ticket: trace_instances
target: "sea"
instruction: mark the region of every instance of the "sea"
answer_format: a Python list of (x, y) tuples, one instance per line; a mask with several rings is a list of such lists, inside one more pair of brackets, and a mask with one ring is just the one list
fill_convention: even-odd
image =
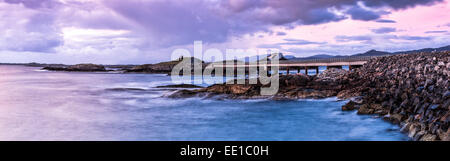
[[(401, 132), (398, 126), (389, 123), (378, 117), (367, 115), (357, 115), (355, 111), (341, 111), (341, 107), (347, 101), (334, 98), (320, 99), (303, 99), (287, 101), (278, 101), (266, 99), (246, 100), (236, 100), (205, 98), (169, 98), (165, 97), (178, 90), (155, 87), (174, 84), (170, 76), (163, 74), (127, 74), (115, 72), (58, 72), (42, 70), (38, 67), (32, 67), (16, 65), (0, 65), (0, 140), (145, 140), (168, 141), (176, 140), (197, 141), (346, 141), (387, 141), (408, 140), (407, 136)], [(200, 84), (205, 87), (209, 84)]]

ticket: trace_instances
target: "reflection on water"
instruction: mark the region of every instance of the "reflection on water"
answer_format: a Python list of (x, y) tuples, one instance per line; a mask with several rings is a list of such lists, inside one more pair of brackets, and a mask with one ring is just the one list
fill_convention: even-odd
[(169, 94), (174, 91), (153, 88), (157, 86), (171, 84), (170, 77), (159, 74), (125, 74), (58, 72), (38, 71), (39, 68), (18, 66), (0, 66), (0, 140), (403, 140), (407, 139), (395, 126), (370, 116), (359, 116), (352, 112), (340, 112), (340, 106), (346, 102), (338, 102), (334, 99), (316, 100), (281, 101), (257, 100), (227, 100), (223, 101), (197, 98), (183, 99), (168, 99), (160, 97)]

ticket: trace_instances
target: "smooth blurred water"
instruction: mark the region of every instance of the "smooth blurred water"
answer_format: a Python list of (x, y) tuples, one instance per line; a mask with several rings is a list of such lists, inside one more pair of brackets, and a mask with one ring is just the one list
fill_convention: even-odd
[(398, 127), (373, 116), (360, 116), (353, 112), (343, 112), (339, 109), (345, 102), (332, 98), (320, 100), (275, 101), (265, 100), (218, 100), (198, 98), (180, 99), (170, 99), (161, 97), (174, 91), (155, 88), (155, 86), (172, 84), (170, 77), (159, 74), (133, 74), (56, 72), (42, 71), (38, 68), (19, 66), (0, 66), (0, 140), (407, 140), (406, 136), (399, 132)]

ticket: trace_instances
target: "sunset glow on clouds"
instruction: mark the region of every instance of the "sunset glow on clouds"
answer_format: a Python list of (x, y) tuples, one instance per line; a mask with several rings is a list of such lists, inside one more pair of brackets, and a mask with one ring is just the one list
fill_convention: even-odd
[(276, 48), (286, 53), (300, 57), (319, 54), (346, 55), (364, 52), (371, 49), (390, 51), (408, 50), (429, 47), (440, 47), (450, 44), (450, 4), (448, 0), (386, 0), (368, 1), (344, 0), (222, 0), (101, 0), (0, 0), (0, 62), (80, 63), (87, 62), (112, 64), (143, 63), (152, 63), (169, 59), (172, 51), (177, 48), (191, 48), (195, 40), (203, 41), (205, 48), (216, 47), (223, 50), (227, 48)]

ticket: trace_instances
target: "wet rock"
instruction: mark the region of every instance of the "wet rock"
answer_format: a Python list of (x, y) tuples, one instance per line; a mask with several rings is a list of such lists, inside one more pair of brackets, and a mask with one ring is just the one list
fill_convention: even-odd
[(363, 106), (362, 104), (358, 110), (357, 114), (373, 114), (374, 111), (375, 110), (370, 108), (370, 105), (367, 104), (363, 104)]
[(199, 92), (191, 90), (179, 90), (168, 96), (170, 98), (187, 98), (199, 96)]
[(232, 86), (231, 85), (230, 90), (232, 94), (243, 94), (247, 92), (248, 92), (251, 87), (252, 86), (238, 85), (234, 85), (236, 86)]
[(436, 141), (437, 140), (437, 136), (432, 134), (427, 134), (423, 136), (422, 136), (420, 140), (421, 141)]
[(343, 106), (342, 105), (342, 110), (345, 111), (349, 111), (357, 109), (358, 106), (356, 102), (350, 101), (348, 103)]
[(442, 131), (438, 132), (438, 133), (440, 140), (445, 141), (450, 141), (450, 128), (448, 128), (448, 130), (446, 132)]
[(331, 68), (327, 69), (318, 75), (317, 78), (322, 80), (333, 81), (338, 79), (345, 75), (347, 72), (347, 71), (343, 69), (334, 68)]
[(203, 88), (203, 87), (195, 85), (189, 84), (175, 84), (177, 85), (172, 85), (158, 86), (155, 88)]
[(446, 91), (443, 95), (443, 99), (450, 99), (450, 91)]
[(400, 124), (402, 122), (403, 116), (404, 115), (398, 114), (391, 114), (387, 116), (386, 115), (385, 120), (386, 120), (390, 121), (395, 124)]
[(422, 137), (423, 136), (427, 133), (424, 131), (420, 131), (418, 132), (414, 135), (413, 140), (416, 140), (417, 141), (421, 139)]

